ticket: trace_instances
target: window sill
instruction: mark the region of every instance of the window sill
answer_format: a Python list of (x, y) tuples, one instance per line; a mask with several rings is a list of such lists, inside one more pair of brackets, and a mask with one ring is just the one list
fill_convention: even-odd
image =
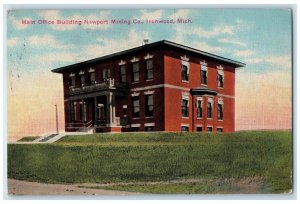
[(197, 117), (197, 119), (203, 119), (203, 117)]
[(201, 83), (202, 86), (206, 86), (207, 88), (207, 84), (203, 84)]
[(182, 116), (182, 119), (189, 119), (188, 115), (187, 117), (185, 117), (187, 116)]
[(189, 81), (183, 80), (182, 81), (182, 82), (187, 83), (189, 83)]
[(213, 120), (213, 118), (206, 118), (209, 120)]
[(218, 89), (224, 89), (224, 87), (218, 87)]
[(219, 119), (216, 121), (220, 122), (223, 122), (223, 119)]
[(131, 84), (136, 84), (140, 82), (138, 81), (134, 81), (136, 82), (132, 82)]
[(153, 79), (146, 79), (146, 82), (151, 81), (153, 81)]
[(153, 119), (155, 117), (153, 116), (148, 116), (144, 118), (148, 119)]
[(133, 117), (135, 118), (131, 118), (135, 120), (136, 119), (140, 119), (140, 117)]

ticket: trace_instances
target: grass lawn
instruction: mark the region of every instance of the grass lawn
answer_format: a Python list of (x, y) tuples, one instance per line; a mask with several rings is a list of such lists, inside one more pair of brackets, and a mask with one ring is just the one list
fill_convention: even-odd
[(259, 178), (260, 184), (257, 193), (277, 193), (289, 191), (292, 187), (292, 131), (249, 131), (226, 134), (170, 133), (101, 134), (76, 136), (68, 136), (52, 144), (8, 144), (8, 178), (54, 183), (82, 183), (89, 182), (93, 183), (114, 182), (134, 182), (163, 181), (189, 179), (205, 179), (204, 183), (167, 184), (143, 185), (121, 185), (106, 187), (112, 189), (159, 193), (222, 193), (238, 191), (239, 185), (235, 182), (227, 183), (223, 181), (238, 181), (253, 178)]
[(38, 138), (40, 137), (38, 136), (26, 136), (28, 137), (24, 137), (18, 140), (18, 142), (29, 142), (33, 141)]

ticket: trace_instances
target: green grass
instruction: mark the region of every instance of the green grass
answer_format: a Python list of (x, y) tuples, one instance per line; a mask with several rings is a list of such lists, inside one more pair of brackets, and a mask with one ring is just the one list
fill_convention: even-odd
[(260, 131), (249, 131), (229, 134), (165, 133), (133, 134), (115, 134), (111, 135), (105, 134), (78, 136), (68, 136), (53, 144), (32, 144), (28, 145), (8, 144), (8, 177), (11, 178), (53, 183), (116, 182), (147, 181), (163, 181), (194, 178), (199, 179), (208, 179), (212, 180), (219, 179), (261, 177), (265, 191), (277, 193), (286, 191), (292, 188), (291, 178), (292, 166), (292, 131)]
[(24, 137), (17, 141), (20, 142), (30, 142), (35, 140), (36, 139), (40, 137), (38, 136), (26, 136), (28, 137)]

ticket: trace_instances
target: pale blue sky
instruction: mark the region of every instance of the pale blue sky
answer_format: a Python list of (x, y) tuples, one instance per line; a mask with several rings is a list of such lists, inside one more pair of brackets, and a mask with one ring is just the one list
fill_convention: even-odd
[[(191, 46), (202, 50), (247, 63), (247, 70), (257, 72), (268, 71), (266, 64), (273, 63), (272, 59), (266, 60), (268, 58), (284, 57), (291, 56), (291, 14), (290, 10), (284, 9), (209, 9), (179, 10), (169, 9), (161, 10), (157, 9), (155, 10), (65, 10), (47, 14), (47, 12), (27, 10), (29, 11), (10, 11), (8, 19), (8, 46), (15, 38), (18, 42), (8, 47), (9, 64), (14, 61), (22, 57), (25, 61), (32, 57), (45, 56), (52, 52), (63, 53), (71, 53), (75, 51), (82, 58), (61, 62), (58, 58), (56, 62), (52, 61), (50, 65), (49, 70), (55, 67), (65, 65), (98, 56), (89, 53), (79, 52), (90, 46), (105, 46), (106, 39), (118, 41), (119, 40), (129, 38), (130, 31), (134, 31), (142, 37), (147, 37), (153, 42), (165, 39)], [(48, 25), (35, 25), (24, 27), (17, 24), (23, 18), (30, 18), (34, 20), (44, 19), (48, 20), (50, 15), (53, 19), (115, 19), (137, 19), (152, 18), (168, 19), (172, 16), (190, 18), (193, 24), (167, 24), (151, 25), (147, 24), (139, 25), (110, 25), (105, 27), (101, 26), (95, 29), (85, 29), (80, 26), (76, 26), (68, 29), (56, 29)], [(33, 36), (38, 40), (46, 40), (50, 37), (52, 40), (48, 46), (45, 42), (40, 46), (36, 45), (32, 46), (29, 38)], [(26, 69), (42, 69), (42, 67), (32, 65), (31, 62), (26, 62), (31, 66)], [(131, 43), (128, 47), (138, 46), (142, 43), (137, 39), (135, 44)], [(53, 40), (58, 43), (65, 45), (60, 47), (52, 44)], [(105, 52), (100, 52), (99, 55), (104, 54), (110, 54)], [(111, 51), (118, 50), (118, 48), (112, 48)], [(262, 66), (266, 67), (263, 69), (259, 68)]]

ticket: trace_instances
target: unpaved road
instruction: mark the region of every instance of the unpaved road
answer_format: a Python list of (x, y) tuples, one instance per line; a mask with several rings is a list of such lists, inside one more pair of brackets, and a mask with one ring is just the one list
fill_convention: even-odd
[(113, 196), (136, 195), (142, 195), (142, 193), (129, 192), (121, 191), (114, 191), (110, 190), (94, 189), (80, 188), (79, 189), (78, 184), (48, 184), (35, 182), (31, 182), (12, 179), (8, 179), (8, 194), (11, 195), (108, 195)]

